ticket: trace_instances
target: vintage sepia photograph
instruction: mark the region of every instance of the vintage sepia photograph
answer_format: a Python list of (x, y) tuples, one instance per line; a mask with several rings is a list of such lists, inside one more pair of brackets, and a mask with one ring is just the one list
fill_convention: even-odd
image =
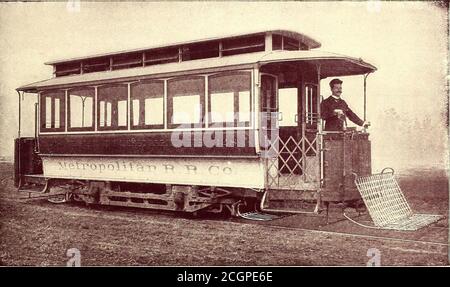
[[(0, 2), (0, 266), (141, 266), (202, 267), (322, 266), (445, 266), (449, 264), (449, 98), (448, 94), (449, 8), (447, 1), (285, 1), (91, 2), (73, 0), (56, 2)], [(222, 282), (273, 282), (271, 272), (224, 272), (220, 275), (182, 271), (172, 281), (211, 284)]]

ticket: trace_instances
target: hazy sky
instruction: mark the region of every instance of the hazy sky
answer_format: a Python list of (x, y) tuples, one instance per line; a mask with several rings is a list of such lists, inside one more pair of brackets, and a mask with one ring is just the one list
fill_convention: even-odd
[[(395, 168), (436, 165), (443, 168), (447, 154), (447, 128), (444, 124), (447, 102), (446, 85), (447, 63), (447, 10), (431, 3), (421, 2), (406, 3), (398, 2), (346, 2), (342, 3), (324, 2), (222, 2), (210, 3), (206, 2), (94, 3), (81, 3), (79, 12), (68, 9), (66, 3), (0, 3), (0, 113), (0, 155), (12, 156), (13, 140), (17, 133), (17, 95), (14, 89), (21, 85), (51, 77), (52, 67), (43, 65), (46, 61), (93, 54), (217, 36), (224, 34), (235, 34), (247, 31), (284, 28), (304, 33), (323, 43), (321, 50), (359, 57), (376, 66), (379, 70), (368, 77), (368, 119), (372, 122), (371, 132), (374, 172), (387, 165)], [(344, 78), (343, 95), (353, 110), (362, 116), (363, 104), (363, 85), (362, 76)], [(28, 118), (25, 130), (28, 134), (32, 133), (32, 103), (36, 97), (27, 94), (23, 116)], [(325, 97), (330, 94), (327, 86), (330, 79), (324, 79), (322, 83), (322, 93)]]

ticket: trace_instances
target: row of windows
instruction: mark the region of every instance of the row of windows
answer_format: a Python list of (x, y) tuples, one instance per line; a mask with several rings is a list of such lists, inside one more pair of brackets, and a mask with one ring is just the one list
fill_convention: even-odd
[[(185, 61), (240, 54), (265, 51), (265, 36), (263, 35), (253, 35), (221, 40), (189, 44), (178, 47), (171, 47), (155, 49), (145, 51), (125, 53), (108, 57), (100, 57), (79, 61), (68, 62), (55, 65), (55, 74), (57, 77), (75, 74), (87, 73), (122, 69), (146, 66), (174, 62)], [(272, 36), (272, 50), (307, 50), (308, 47), (296, 39), (276, 34)]]
[[(130, 121), (130, 129), (155, 129), (164, 128), (166, 121), (169, 128), (174, 128), (182, 124), (186, 126), (199, 125), (204, 126), (205, 116), (205, 88), (207, 84), (208, 106), (208, 121), (213, 124), (218, 124), (230, 126), (249, 126), (251, 107), (251, 73), (242, 71), (207, 76), (207, 83), (204, 76), (183, 77), (167, 80), (148, 80), (130, 84), (130, 102), (128, 102), (128, 84), (111, 84), (97, 87), (97, 104), (95, 108), (95, 87), (90, 87), (70, 89), (67, 92), (67, 131), (90, 131), (95, 130), (95, 122), (98, 130), (127, 130)], [(65, 131), (66, 102), (65, 91), (47, 91), (41, 93), (40, 99), (41, 123), (41, 131)], [(128, 114), (128, 105), (130, 105), (130, 114)], [(165, 89), (168, 94), (165, 98)]]

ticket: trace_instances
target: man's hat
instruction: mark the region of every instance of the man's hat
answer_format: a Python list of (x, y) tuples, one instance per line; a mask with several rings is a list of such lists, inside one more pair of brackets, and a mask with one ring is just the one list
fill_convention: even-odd
[(336, 79), (331, 80), (329, 84), (331, 89), (332, 88), (334, 88), (332, 87), (336, 84), (341, 84), (344, 82), (339, 79), (335, 78)]

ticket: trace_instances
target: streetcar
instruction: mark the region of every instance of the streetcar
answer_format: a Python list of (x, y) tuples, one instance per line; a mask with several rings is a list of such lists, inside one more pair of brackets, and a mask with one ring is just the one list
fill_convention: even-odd
[(269, 30), (248, 33), (47, 62), (53, 69), (53, 78), (18, 87), (20, 116), (22, 96), (35, 96), (35, 137), (21, 137), (20, 118), (18, 136), (15, 142), (15, 183), (19, 191), (31, 198), (47, 198), (53, 202), (79, 201), (91, 205), (109, 205), (195, 213), (200, 211), (238, 215), (242, 209), (270, 212), (319, 213), (333, 203), (349, 206), (361, 204), (361, 196), (355, 184), (355, 176), (371, 175), (371, 146), (367, 129), (350, 128), (335, 132), (324, 131), (320, 105), (323, 99), (320, 93), (321, 79), (345, 76), (362, 76), (364, 80), (364, 118), (366, 77), (377, 68), (359, 58), (317, 50), (322, 44), (305, 34), (288, 30)]

